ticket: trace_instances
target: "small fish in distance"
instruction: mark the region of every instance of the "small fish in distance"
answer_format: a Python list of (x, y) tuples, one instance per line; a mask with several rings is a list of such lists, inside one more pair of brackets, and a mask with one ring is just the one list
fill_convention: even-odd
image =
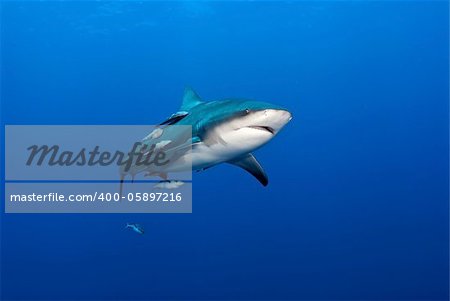
[(134, 231), (141, 235), (144, 234), (144, 229), (138, 224), (133, 224), (127, 223), (126, 227), (124, 228), (130, 228)]

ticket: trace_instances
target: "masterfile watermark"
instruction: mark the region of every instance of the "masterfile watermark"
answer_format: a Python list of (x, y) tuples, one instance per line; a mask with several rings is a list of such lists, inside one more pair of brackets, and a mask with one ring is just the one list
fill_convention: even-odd
[(5, 131), (5, 213), (88, 213), (97, 212), (114, 213), (168, 213), (175, 212), (186, 213), (191, 212), (192, 182), (192, 168), (190, 160), (191, 144), (191, 126), (162, 125), (128, 126), (39, 126), (7, 125)]
[(153, 164), (157, 166), (167, 165), (171, 160), (166, 159), (166, 155), (163, 149), (158, 149), (156, 144), (147, 145), (141, 142), (136, 142), (131, 151), (127, 153), (117, 150), (112, 153), (108, 151), (100, 151), (100, 146), (96, 146), (90, 151), (83, 147), (79, 152), (65, 150), (61, 151), (58, 145), (49, 146), (47, 145), (33, 145), (27, 148), (30, 152), (26, 165), (30, 166), (34, 164), (38, 166), (45, 164), (52, 166), (56, 165), (63, 166), (70, 166), (74, 165), (81, 166), (105, 166), (112, 165), (123, 166), (125, 173), (129, 171), (132, 165), (149, 167)]
[(5, 213), (12, 213), (192, 213), (192, 183), (187, 182), (176, 190), (156, 189), (154, 183), (135, 183), (129, 186), (124, 194), (117, 193), (117, 183), (68, 183), (6, 183), (5, 200)]

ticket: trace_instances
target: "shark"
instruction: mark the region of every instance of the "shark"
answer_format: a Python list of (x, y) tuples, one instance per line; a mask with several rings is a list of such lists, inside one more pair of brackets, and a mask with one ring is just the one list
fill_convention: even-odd
[(146, 172), (147, 177), (155, 175), (167, 180), (167, 173), (188, 170), (202, 171), (223, 163), (228, 163), (243, 169), (252, 175), (264, 186), (268, 185), (268, 177), (262, 166), (252, 153), (266, 144), (276, 136), (292, 118), (292, 114), (284, 107), (265, 102), (243, 99), (228, 99), (212, 101), (204, 101), (192, 88), (187, 87), (184, 92), (182, 104), (179, 110), (164, 121), (142, 140), (141, 152), (144, 152), (145, 147), (151, 144), (155, 146), (157, 150), (162, 150), (170, 156), (171, 164), (155, 167), (133, 165), (127, 170), (121, 169), (121, 192), (124, 179), (129, 173), (133, 178), (137, 173)]

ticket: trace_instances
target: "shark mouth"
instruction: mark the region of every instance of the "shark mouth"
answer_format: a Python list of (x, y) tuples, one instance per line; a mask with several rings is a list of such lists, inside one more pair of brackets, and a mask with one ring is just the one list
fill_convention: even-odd
[(272, 128), (267, 126), (249, 126), (249, 128), (257, 129), (259, 130), (266, 131), (272, 134), (272, 136), (275, 132), (276, 131)]

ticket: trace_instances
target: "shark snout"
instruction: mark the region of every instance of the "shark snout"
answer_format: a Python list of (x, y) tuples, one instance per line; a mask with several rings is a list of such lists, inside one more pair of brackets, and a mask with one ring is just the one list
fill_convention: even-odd
[(280, 119), (284, 120), (285, 122), (285, 124), (289, 122), (292, 118), (292, 114), (289, 111), (285, 110), (278, 110), (280, 115)]
[(265, 109), (264, 112), (265, 121), (265, 125), (273, 129), (275, 134), (279, 131), (292, 119), (292, 115), (289, 111), (285, 110), (277, 109)]

